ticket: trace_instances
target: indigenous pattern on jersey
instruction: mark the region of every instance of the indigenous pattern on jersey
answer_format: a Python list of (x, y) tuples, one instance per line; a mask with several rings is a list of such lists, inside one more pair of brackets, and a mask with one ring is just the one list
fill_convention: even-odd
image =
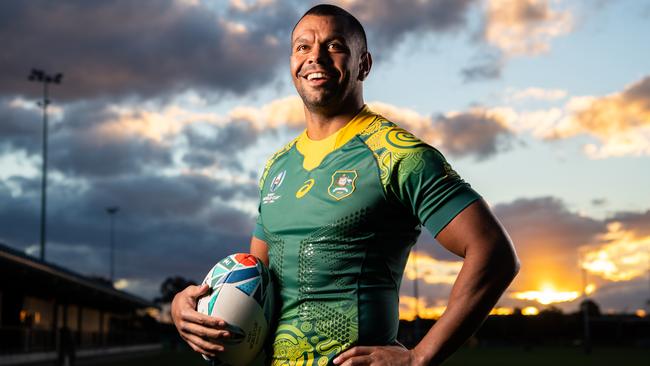
[(253, 235), (268, 244), (271, 272), (280, 291), (281, 308), (273, 342), (272, 364), (296, 366), (328, 365), (338, 353), (355, 345), (387, 345), (397, 340), (399, 289), (408, 254), (424, 225), (435, 237), (459, 212), (480, 197), (456, 173), (438, 151), (365, 107), (358, 115), (334, 135), (319, 141), (310, 141), (305, 132), (274, 155), (267, 163), (260, 181), (260, 212)]

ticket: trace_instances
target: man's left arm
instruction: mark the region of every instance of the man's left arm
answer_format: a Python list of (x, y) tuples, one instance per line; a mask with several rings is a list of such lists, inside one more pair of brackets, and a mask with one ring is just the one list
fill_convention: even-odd
[(512, 243), (505, 230), (483, 200), (479, 199), (460, 212), (436, 237), (439, 243), (452, 252), (464, 258), (463, 266), (452, 288), (446, 310), (417, 346), (411, 350), (393, 346), (360, 346), (354, 347), (341, 354), (334, 360), (335, 364), (347, 366), (360, 365), (439, 365), (461, 346), (480, 326), (500, 297), (509, 285), (519, 270), (519, 262)]

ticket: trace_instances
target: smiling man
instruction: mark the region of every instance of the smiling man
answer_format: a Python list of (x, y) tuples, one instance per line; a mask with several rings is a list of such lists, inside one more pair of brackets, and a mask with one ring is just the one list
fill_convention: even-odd
[[(281, 306), (270, 362), (276, 365), (438, 365), (458, 348), (480, 325), (518, 271), (519, 265), (513, 246), (504, 230), (482, 199), (451, 167), (438, 151), (368, 108), (363, 101), (363, 82), (370, 73), (372, 62), (363, 28), (356, 18), (341, 8), (330, 5), (319, 5), (309, 10), (297, 23), (292, 33), (291, 74), (296, 89), (303, 101), (306, 120), (306, 130), (269, 159), (261, 176), (259, 216), (251, 242), (251, 253), (268, 263), (280, 289)], [(415, 348), (408, 350), (397, 343), (399, 286), (410, 249), (416, 241), (423, 225), (442, 245), (464, 259), (463, 267), (452, 289), (446, 311)], [(205, 293), (208, 288), (191, 286), (176, 296), (172, 306), (172, 315), (181, 335), (195, 350), (212, 356), (223, 349), (223, 340), (229, 336), (221, 320), (204, 316), (194, 311), (197, 297)]]

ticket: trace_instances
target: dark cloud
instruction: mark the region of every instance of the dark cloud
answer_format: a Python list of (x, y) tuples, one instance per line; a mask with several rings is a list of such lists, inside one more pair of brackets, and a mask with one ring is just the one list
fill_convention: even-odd
[(257, 130), (250, 121), (240, 120), (231, 120), (227, 124), (220, 126), (196, 123), (198, 124), (189, 125), (182, 131), (188, 143), (188, 152), (184, 154), (183, 161), (194, 168), (198, 168), (210, 166), (216, 164), (222, 167), (231, 169), (237, 171), (243, 170), (241, 152), (250, 147), (257, 142), (262, 131)]
[[(171, 164), (171, 152), (168, 146), (134, 134), (111, 134), (100, 131), (106, 124), (122, 118), (101, 101), (73, 103), (65, 106), (63, 118), (50, 114), (48, 145), (48, 164), (50, 169), (61, 172), (70, 177), (104, 177), (112, 175), (131, 174), (147, 169), (154, 169)], [(39, 110), (26, 109), (20, 106), (12, 106), (9, 100), (0, 101), (0, 114), (2, 121), (0, 128), (4, 139), (0, 141), (0, 151), (7, 153), (21, 150), (30, 155), (40, 155), (42, 151), (42, 124)]]
[(98, 135), (90, 130), (76, 133), (62, 134), (51, 138), (49, 153), (52, 168), (64, 173), (71, 178), (76, 176), (91, 177), (106, 177), (127, 174), (131, 174), (151, 169), (158, 169), (171, 163), (171, 152), (168, 148), (149, 140), (133, 136), (129, 138), (114, 138)]
[(640, 277), (623, 283), (610, 283), (597, 290), (592, 296), (593, 300), (598, 304), (603, 312), (612, 310), (620, 312), (632, 313), (638, 309), (647, 309), (648, 293), (648, 283), (647, 278)]
[[(46, 250), (48, 260), (86, 274), (107, 275), (107, 265), (109, 220), (105, 207), (116, 205), (121, 209), (116, 215), (116, 272), (118, 278), (134, 278), (159, 284), (167, 276), (178, 273), (198, 280), (219, 259), (231, 253), (247, 250), (254, 221), (252, 214), (230, 206), (227, 202), (253, 200), (257, 197), (256, 182), (232, 184), (198, 175), (165, 176), (152, 175), (146, 176), (105, 179), (83, 186), (60, 182), (50, 184), (48, 207), (48, 246)], [(38, 243), (39, 231), (40, 197), (38, 179), (11, 178), (6, 182), (0, 182), (0, 240), (18, 249), (26, 249)], [(12, 194), (16, 186), (21, 186), (23, 194)]]
[(500, 56), (488, 55), (483, 55), (473, 64), (462, 69), (461, 71), (461, 75), (465, 83), (471, 82), (486, 81), (497, 79), (501, 77), (504, 66), (504, 61)]
[[(0, 2), (0, 41), (3, 45), (2, 61), (4, 72), (0, 78), (0, 95), (24, 95), (35, 97), (41, 95), (41, 86), (26, 81), (30, 68), (41, 68), (52, 74), (60, 72), (64, 73), (63, 84), (50, 86), (55, 100), (76, 100), (101, 97), (124, 98), (131, 96), (147, 98), (171, 95), (187, 89), (211, 92), (243, 94), (273, 81), (284, 68), (289, 47), (289, 32), (301, 14), (312, 4), (291, 0), (268, 3), (257, 2), (243, 9), (212, 4), (186, 5), (174, 0), (123, 0), (110, 2), (60, 1), (34, 0), (30, 1), (8, 0)], [(361, 19), (368, 31), (371, 46), (378, 52), (388, 52), (408, 34), (418, 35), (424, 32), (441, 33), (459, 30), (465, 26), (467, 12), (477, 0), (451, 0), (423, 1), (383, 0), (373, 2), (357, 1), (349, 4), (348, 9)]]
[(38, 143), (42, 140), (42, 116), (40, 110), (34, 109), (16, 108), (13, 104), (13, 100), (5, 98), (0, 100), (0, 136), (2, 136), (2, 140), (0, 140), (0, 151), (18, 150), (22, 150), (29, 153), (33, 153), (42, 146)]
[(605, 222), (580, 215), (570, 211), (562, 200), (554, 197), (542, 197), (527, 199), (519, 199), (509, 203), (496, 205), (493, 210), (508, 232), (514, 243), (522, 263), (522, 268), (512, 289), (525, 290), (539, 288), (541, 280), (564, 286), (569, 289), (574, 288), (580, 288), (580, 276), (578, 248), (585, 245), (594, 243), (598, 235), (607, 232)]
[(478, 161), (486, 159), (501, 151), (509, 149), (512, 142), (515, 137), (498, 119), (498, 117), (489, 115), (484, 111), (477, 109), (451, 116), (440, 116), (435, 120), (434, 129), (439, 133), (441, 143), (440, 147), (447, 153), (455, 157), (472, 156)]
[(591, 204), (594, 206), (603, 206), (607, 204), (608, 202), (609, 201), (605, 198), (595, 198), (591, 200)]
[(200, 124), (196, 124), (188, 126), (184, 129), (184, 133), (191, 147), (203, 149), (208, 149), (216, 152), (227, 153), (247, 148), (256, 142), (260, 133), (253, 125), (250, 121), (238, 120), (233, 120), (222, 126)]
[(614, 216), (607, 220), (608, 223), (616, 222), (620, 222), (623, 226), (624, 229), (633, 231), (638, 236), (650, 236), (650, 210), (640, 213), (630, 212), (621, 212), (614, 215)]
[(474, 0), (442, 0), (426, 1), (380, 0), (378, 1), (356, 1), (346, 6), (347, 1), (342, 3), (343, 7), (357, 17), (372, 36), (369, 41), (371, 47), (379, 50), (384, 49), (402, 40), (408, 34), (420, 34), (424, 32), (447, 32), (460, 30), (465, 26), (467, 13), (471, 6), (478, 2)]
[(564, 250), (588, 244), (594, 242), (594, 235), (605, 232), (605, 225), (602, 221), (594, 219), (569, 211), (564, 202), (558, 198), (552, 197), (541, 197), (528, 199), (519, 199), (510, 203), (495, 205), (494, 211), (509, 232), (514, 242), (523, 250), (527, 249), (532, 240), (543, 240), (545, 248), (555, 250)]
[(38, 0), (34, 1), (9, 0), (0, 2), (0, 41), (3, 45), (2, 62), (4, 71), (0, 80), (0, 94), (19, 94), (36, 96), (41, 93), (40, 87), (26, 81), (27, 75), (32, 67), (42, 68), (51, 73), (64, 72), (63, 85), (54, 86), (56, 99), (85, 99), (100, 96), (141, 96), (146, 97), (166, 95), (188, 88), (242, 93), (271, 80), (280, 61), (284, 61), (282, 47), (267, 36), (281, 31), (260, 26), (245, 32), (233, 31), (226, 18), (203, 6), (187, 6), (172, 0), (115, 1), (111, 2), (57, 1)]

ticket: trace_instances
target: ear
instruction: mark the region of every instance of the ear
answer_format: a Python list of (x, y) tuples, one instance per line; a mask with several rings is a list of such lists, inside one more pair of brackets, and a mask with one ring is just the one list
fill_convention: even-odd
[(365, 80), (368, 76), (370, 72), (372, 65), (372, 57), (370, 53), (368, 52), (364, 52), (361, 56), (360, 60), (358, 80), (362, 81)]

